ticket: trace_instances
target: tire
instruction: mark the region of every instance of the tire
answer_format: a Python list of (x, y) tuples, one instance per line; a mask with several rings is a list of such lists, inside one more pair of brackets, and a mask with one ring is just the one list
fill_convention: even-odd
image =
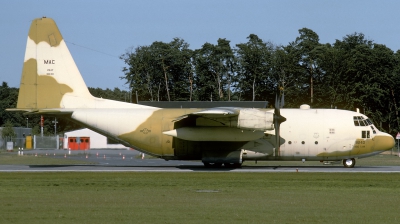
[(345, 159), (343, 160), (343, 164), (345, 168), (353, 168), (355, 166), (355, 162), (356, 163), (354, 158), (350, 158), (352, 159)]

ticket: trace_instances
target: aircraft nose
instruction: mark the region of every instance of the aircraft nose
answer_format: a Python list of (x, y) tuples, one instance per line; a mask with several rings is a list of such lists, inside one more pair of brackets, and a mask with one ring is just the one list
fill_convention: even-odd
[(395, 144), (394, 138), (390, 135), (386, 133), (381, 132), (376, 136), (374, 137), (375, 145), (375, 151), (382, 151), (389, 150), (393, 148)]

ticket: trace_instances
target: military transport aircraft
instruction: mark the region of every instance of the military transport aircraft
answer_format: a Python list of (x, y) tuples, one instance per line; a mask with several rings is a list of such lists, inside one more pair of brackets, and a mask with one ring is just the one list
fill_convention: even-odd
[(266, 160), (309, 161), (334, 162), (343, 161), (344, 167), (354, 167), (355, 159), (372, 156), (394, 147), (394, 140), (392, 136), (377, 129), (368, 117), (358, 112), (334, 109), (315, 109), (303, 104), (299, 109), (281, 109), (284, 103), (283, 97), (276, 101), (275, 109), (263, 109), (228, 107), (221, 107), (205, 109), (165, 109), (98, 98), (91, 95), (53, 19), (43, 17), (34, 20), (29, 30), (17, 106), (9, 111), (25, 111), (29, 113), (53, 115), (69, 119), (128, 146), (150, 155), (167, 160), (201, 160), (207, 166), (217, 166), (237, 167), (247, 160), (259, 161)]

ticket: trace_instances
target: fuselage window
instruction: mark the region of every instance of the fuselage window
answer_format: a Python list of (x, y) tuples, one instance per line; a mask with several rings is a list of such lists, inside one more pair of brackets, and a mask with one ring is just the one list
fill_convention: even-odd
[(303, 141), (300, 143), (305, 144), (305, 142)]
[(316, 146), (318, 143), (318, 141), (315, 141)]
[(288, 144), (291, 144), (293, 142), (289, 141)]
[(331, 129), (333, 128), (329, 129), (329, 134), (335, 134), (335, 129)]

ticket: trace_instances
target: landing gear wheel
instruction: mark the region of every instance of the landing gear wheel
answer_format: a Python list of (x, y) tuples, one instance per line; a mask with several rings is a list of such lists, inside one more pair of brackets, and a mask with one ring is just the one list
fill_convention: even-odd
[(349, 159), (345, 159), (343, 160), (343, 164), (345, 168), (353, 168), (355, 165), (355, 159), (353, 158)]

